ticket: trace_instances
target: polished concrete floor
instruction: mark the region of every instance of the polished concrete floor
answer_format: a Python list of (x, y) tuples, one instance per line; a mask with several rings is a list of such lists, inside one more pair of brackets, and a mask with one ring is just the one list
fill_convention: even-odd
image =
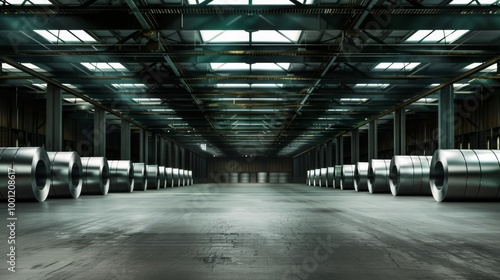
[[(422, 279), (500, 279), (500, 203), (437, 203), (430, 197), (394, 197), (389, 194), (371, 194), (296, 185), (228, 185), (207, 184), (163, 190), (101, 196), (85, 196), (76, 200), (52, 199), (42, 203), (18, 203), (17, 208), (18, 225), (16, 229), (17, 251), (17, 270), (15, 274), (8, 272), (5, 257), (7, 253), (7, 229), (2, 225), (0, 252), (4, 257), (1, 266), (0, 279), (228, 279)], [(6, 205), (2, 202), (0, 211), (7, 213)]]

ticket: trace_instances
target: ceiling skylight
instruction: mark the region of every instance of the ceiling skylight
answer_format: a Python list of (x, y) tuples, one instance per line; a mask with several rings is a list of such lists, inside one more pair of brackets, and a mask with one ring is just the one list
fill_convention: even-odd
[[(2, 63), (1, 66), (3, 71), (12, 72), (22, 72), (21, 70), (11, 65), (6, 63)], [(46, 71), (31, 63), (22, 63), (20, 64), (32, 70), (39, 72), (46, 72)]]
[(120, 89), (137, 89), (141, 89), (146, 88), (146, 85), (144, 84), (136, 83), (138, 84), (127, 83), (125, 84), (112, 84), (113, 87)]
[(399, 71), (404, 70), (409, 71), (413, 69), (419, 65), (421, 63), (405, 63), (396, 62), (392, 63), (380, 63), (373, 69), (380, 70), (386, 70)]
[(63, 100), (69, 103), (86, 103), (86, 101), (84, 101), (84, 100), (80, 98), (76, 98), (72, 97), (73, 98), (63, 98)]
[(251, 97), (249, 98), (218, 98), (215, 100), (220, 101), (283, 101), (283, 98), (269, 97)]
[(248, 71), (252, 70), (271, 71), (287, 71), (290, 66), (290, 63), (256, 63), (252, 64), (240, 63), (210, 63), (210, 66), (213, 71), (229, 71), (233, 70)]
[(341, 98), (340, 101), (341, 103), (346, 104), (361, 104), (366, 102), (370, 99), (366, 98)]
[(137, 103), (144, 105), (160, 105), (162, 102), (163, 101), (159, 98), (133, 98), (131, 99)]
[(382, 89), (386, 88), (391, 85), (389, 84), (357, 84), (353, 87), (358, 88), (373, 88)]
[[(497, 65), (495, 64), (492, 65), (480, 71), (481, 72), (496, 72), (497, 70)], [(474, 68), (482, 64), (483, 63), (473, 63), (463, 68), (466, 70), (469, 70)]]
[[(202, 39), (205, 43), (250, 43), (250, 33), (246, 31), (242, 30), (201, 30), (200, 32)], [(280, 31), (268, 30), (263, 30), (259, 31), (252, 32), (252, 42), (259, 43), (296, 43), (299, 39), (302, 31), (296, 30), (284, 30)]]
[(51, 1), (45, 0), (7, 0), (6, 3), (12, 5), (52, 5)]
[[(32, 85), (42, 89), (47, 89), (47, 85), (46, 83), (42, 84), (35, 83), (33, 84)], [(69, 88), (73, 89), (77, 89), (77, 87), (71, 84), (68, 84), (64, 83), (63, 85)]]
[(235, 83), (233, 84), (215, 84), (217, 88), (277, 88), (277, 87), (281, 88), (285, 85), (283, 84), (241, 84)]
[(453, 1), (448, 4), (451, 5), (470, 5), (468, 4), (475, 5), (491, 5), (497, 2), (499, 0), (453, 0)]
[(451, 43), (455, 41), (467, 33), (470, 30), (419, 30), (409, 37), (405, 42), (426, 43)]
[(33, 30), (37, 33), (43, 37), (50, 42), (55, 43), (89, 43), (96, 42), (96, 40), (86, 32), (83, 30)]
[(103, 71), (124, 71), (128, 70), (127, 68), (120, 63), (114, 62), (105, 63), (97, 62), (82, 63), (84, 62), (80, 63), (91, 71), (98, 72)]
[[(454, 83), (453, 86), (455, 90), (462, 88), (466, 86), (470, 86), (469, 85), (468, 83)], [(441, 85), (437, 83), (433, 83), (435, 84), (431, 84), (430, 87), (435, 87)]]
[(349, 110), (350, 109), (340, 108), (332, 108), (334, 109), (329, 109), (326, 111), (331, 112), (348, 112)]
[(435, 98), (422, 98), (413, 103), (417, 105), (423, 105), (431, 103), (434, 103), (439, 99)]
[(290, 63), (255, 63), (251, 65), (252, 70), (259, 70), (278, 71), (288, 71), (289, 67), (290, 67)]
[[(251, 5), (295, 5), (289, 0), (271, 0), (273, 1), (265, 0), (253, 0)], [(248, 0), (214, 0), (207, 5), (249, 5), (250, 1)], [(200, 4), (204, 2), (206, 0), (188, 0), (188, 4), (193, 5)], [(299, 0), (297, 1), (303, 4), (313, 4), (314, 0)]]

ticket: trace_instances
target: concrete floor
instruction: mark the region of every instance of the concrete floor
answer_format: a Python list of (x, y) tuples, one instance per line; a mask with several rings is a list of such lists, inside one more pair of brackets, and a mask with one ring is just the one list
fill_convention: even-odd
[[(103, 196), (84, 196), (76, 200), (52, 199), (42, 203), (18, 203), (17, 208), (17, 270), (15, 274), (8, 272), (6, 262), (2, 261), (0, 279), (218, 279), (385, 279), (500, 279), (500, 203), (437, 203), (430, 197), (394, 197), (388, 193), (379, 195), (296, 185), (222, 185), (208, 184), (162, 190)], [(0, 234), (2, 238), (0, 252), (5, 260), (7, 252), (7, 229), (2, 225)], [(0, 211), (7, 213), (6, 204), (2, 203)]]

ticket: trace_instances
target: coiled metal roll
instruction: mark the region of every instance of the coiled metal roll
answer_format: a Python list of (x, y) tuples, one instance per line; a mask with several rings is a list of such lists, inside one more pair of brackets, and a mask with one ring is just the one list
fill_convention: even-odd
[(306, 185), (311, 186), (311, 170), (307, 170), (306, 175)]
[(146, 169), (147, 185), (146, 184), (147, 189), (159, 189), (160, 187), (159, 170), (158, 165), (146, 165)]
[(327, 186), (326, 182), (327, 178), (327, 168), (321, 168), (320, 171), (320, 183), (319, 181), (320, 185), (318, 186), (322, 187), (326, 187)]
[(462, 200), (486, 200), (499, 199), (500, 181), (500, 150), (436, 150), (432, 158), (430, 169), (430, 178), (429, 183), (434, 199), (439, 202), (443, 201)]
[(165, 167), (163, 166), (158, 166), (158, 170), (159, 184), (159, 188), (166, 188), (166, 182)]
[(171, 167), (167, 167), (165, 168), (166, 182), (166, 186), (168, 187), (172, 187), (174, 186), (173, 179), (173, 174), (172, 169)]
[(146, 191), (147, 187), (146, 164), (142, 163), (133, 163), (134, 177), (134, 191)]
[(372, 159), (369, 164), (368, 173), (368, 191), (371, 193), (389, 193), (390, 191), (389, 178), (390, 160)]
[(239, 174), (234, 172), (230, 172), (232, 173), (229, 173), (229, 183), (236, 184), (238, 183), (238, 180)]
[(279, 183), (279, 173), (275, 172), (269, 172), (269, 183), (273, 183), (274, 184)]
[(110, 170), (110, 181), (109, 192), (132, 192), (134, 189), (134, 167), (133, 163), (129, 160), (109, 160), (108, 163)]
[(392, 158), (390, 165), (389, 181), (391, 193), (395, 196), (400, 195), (430, 195), (431, 193), (429, 185), (429, 176), (431, 156), (405, 156), (397, 155)]
[(178, 168), (172, 168), (173, 184), (173, 186), (177, 186), (177, 187), (181, 186), (179, 184), (180, 181), (179, 170)]
[(82, 177), (82, 164), (80, 156), (75, 152), (47, 152), (50, 161), (51, 175), (51, 184), (48, 197), (69, 198), (77, 198), (80, 196), (83, 182)]
[(183, 169), (179, 169), (180, 182), (179, 183), (180, 186), (184, 186), (186, 185), (185, 170)]
[(355, 165), (343, 165), (342, 170), (342, 175), (340, 183), (340, 188), (343, 190), (349, 190), (354, 189), (354, 177)]
[(334, 177), (334, 188), (340, 188), (342, 176), (342, 165), (336, 165), (335, 168), (334, 172), (335, 176)]
[(194, 185), (193, 171), (191, 170), (189, 170), (189, 173), (188, 173), (190, 181), (189, 185)]
[(320, 179), (321, 171), (320, 169), (315, 169), (314, 172), (313, 182), (313, 186), (320, 186), (320, 181), (319, 183)]
[(334, 179), (335, 173), (334, 175), (335, 169), (334, 167), (327, 167), (326, 185), (324, 186), (333, 188), (334, 186)]
[(355, 191), (368, 191), (368, 171), (369, 163), (367, 162), (358, 162), (355, 166), (355, 172), (354, 176), (355, 178), (354, 183), (354, 187)]
[(285, 172), (279, 172), (278, 175), (278, 183), (284, 184), (289, 183), (289, 173)]
[(3, 201), (11, 201), (10, 198), (14, 197), (16, 201), (35, 201), (44, 202), (48, 195), (50, 190), (50, 161), (44, 148), (38, 147), (26, 147), (20, 148), (10, 147), (0, 148), (0, 177), (2, 181), (0, 185), (0, 196)]
[(267, 183), (267, 172), (258, 172), (257, 175), (257, 183)]
[(109, 166), (106, 158), (102, 157), (82, 157), (83, 181), (82, 190), (81, 194), (86, 195), (107, 195), (109, 188), (110, 181), (109, 178)]
[(240, 173), (239, 180), (240, 183), (249, 183), (250, 181), (250, 174), (246, 172), (242, 172), (244, 173)]

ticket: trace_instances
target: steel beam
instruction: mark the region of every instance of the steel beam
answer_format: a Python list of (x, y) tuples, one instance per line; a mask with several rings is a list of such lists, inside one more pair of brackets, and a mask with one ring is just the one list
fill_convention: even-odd
[(60, 89), (52, 84), (47, 84), (46, 103), (46, 140), (45, 147), (47, 151), (62, 151), (63, 147), (62, 124), (62, 94)]
[(94, 113), (94, 156), (99, 157), (106, 157), (106, 111), (101, 108), (96, 107)]
[(454, 92), (453, 85), (448, 85), (440, 90), (439, 94), (438, 117), (438, 145), (439, 149), (454, 149), (455, 136), (454, 123)]
[(120, 134), (121, 140), (121, 145), (120, 150), (121, 156), (121, 160), (130, 160), (131, 158), (131, 126), (129, 122), (124, 120), (121, 120), (121, 136)]
[(358, 128), (351, 130), (351, 164), (356, 164), (359, 160), (359, 130)]
[(375, 120), (369, 123), (368, 136), (368, 162), (372, 159), (377, 159), (378, 157), (378, 133), (377, 120)]
[(394, 112), (393, 132), (394, 140), (394, 155), (405, 155), (406, 153), (406, 117), (405, 108), (400, 108)]

